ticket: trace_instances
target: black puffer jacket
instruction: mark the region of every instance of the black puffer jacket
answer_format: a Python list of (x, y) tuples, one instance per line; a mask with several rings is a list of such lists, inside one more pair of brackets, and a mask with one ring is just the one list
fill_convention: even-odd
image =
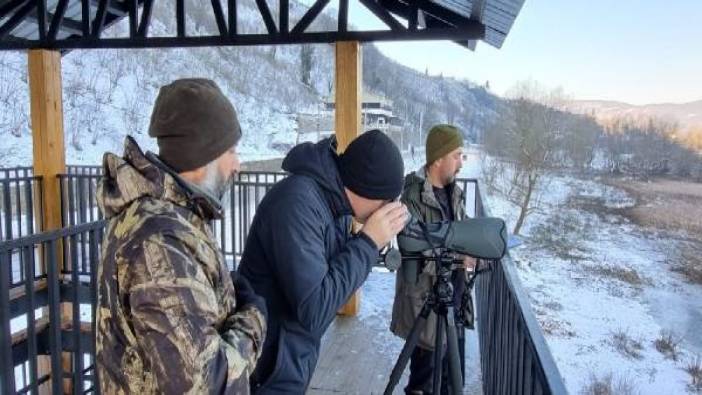
[(317, 362), (321, 337), (334, 318), (337, 311), (365, 280), (379, 254), (373, 241), (364, 235), (354, 237), (351, 233), (351, 208), (338, 172), (334, 137), (315, 144), (305, 143), (293, 148), (283, 162), (283, 169), (291, 173), (289, 177), (279, 182), (268, 192), (257, 210), (246, 244), (238, 272), (249, 280), (257, 293), (266, 299), (269, 314), (268, 331), (262, 356), (251, 380), (253, 392), (260, 394), (305, 393)]

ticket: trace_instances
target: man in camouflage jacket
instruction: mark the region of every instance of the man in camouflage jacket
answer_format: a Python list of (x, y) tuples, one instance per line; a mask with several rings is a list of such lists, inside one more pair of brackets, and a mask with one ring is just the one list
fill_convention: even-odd
[(219, 199), (240, 166), (235, 148), (241, 134), (234, 108), (213, 82), (208, 80), (179, 80), (161, 88), (153, 111), (149, 133), (158, 139), (159, 156), (142, 152), (131, 137), (126, 138), (123, 158), (107, 153), (104, 159), (104, 176), (98, 187), (98, 204), (109, 221), (104, 239), (101, 264), (98, 269), (97, 344), (96, 362), (101, 392), (105, 394), (133, 393), (140, 394), (165, 393), (170, 394), (249, 393), (248, 379), (260, 355), (266, 331), (265, 304), (242, 278), (232, 279), (208, 223), (222, 215)]
[[(426, 223), (460, 220), (466, 219), (464, 193), (456, 183), (455, 178), (461, 169), (463, 157), (463, 138), (458, 129), (450, 125), (436, 125), (429, 132), (426, 143), (426, 165), (414, 172), (406, 176), (401, 201), (406, 204), (412, 216)], [(396, 292), (392, 311), (391, 332), (406, 340), (436, 279), (436, 275), (433, 262), (405, 261), (397, 272), (396, 283)], [(432, 376), (437, 314), (431, 313), (428, 318), (424, 329), (420, 334), (418, 344), (411, 356), (409, 382), (404, 392), (413, 395), (430, 394), (432, 390)], [(466, 289), (466, 269), (474, 269), (475, 259), (468, 257), (463, 257), (463, 265), (454, 268), (452, 275), (452, 283), (454, 291), (454, 306), (458, 306), (459, 316), (462, 320), (458, 326), (459, 350), (463, 357), (464, 337), (462, 331), (464, 326), (473, 329), (473, 307), (470, 289)], [(445, 378), (442, 382), (442, 394), (449, 389)], [(447, 364), (446, 357), (443, 365)]]

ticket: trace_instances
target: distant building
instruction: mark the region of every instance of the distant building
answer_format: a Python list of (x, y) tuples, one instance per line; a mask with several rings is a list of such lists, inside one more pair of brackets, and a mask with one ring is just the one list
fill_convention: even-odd
[[(407, 145), (405, 134), (404, 121), (393, 113), (392, 101), (384, 97), (367, 93), (363, 95), (362, 108), (362, 130), (378, 129), (385, 133), (401, 148), (405, 149)], [(333, 99), (328, 99), (319, 108), (312, 111), (297, 113), (298, 133), (297, 142), (310, 141), (316, 141), (334, 134), (334, 114), (335, 104)]]

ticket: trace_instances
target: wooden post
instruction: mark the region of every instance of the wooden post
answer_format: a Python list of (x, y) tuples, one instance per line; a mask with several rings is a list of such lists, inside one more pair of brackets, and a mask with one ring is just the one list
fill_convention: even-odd
[[(337, 42), (335, 50), (336, 63), (335, 76), (335, 130), (338, 146), (338, 152), (343, 152), (350, 142), (362, 132), (361, 116), (362, 86), (362, 56), (360, 43), (355, 41), (349, 42)], [(360, 307), (360, 291), (359, 289), (337, 313), (344, 315), (357, 315)]]
[[(61, 200), (59, 182), (56, 175), (66, 172), (63, 121), (61, 70), (61, 55), (59, 51), (51, 50), (30, 50), (28, 54), (28, 65), (32, 135), (33, 141), (33, 161), (34, 175), (42, 177), (41, 211), (42, 217), (41, 230), (45, 231), (62, 228), (61, 214)], [(41, 357), (39, 366), (40, 370), (39, 375), (50, 373), (50, 366), (45, 357)], [(71, 304), (63, 304), (62, 309), (62, 317), (71, 318)], [(65, 356), (61, 355), (64, 365), (64, 370), (70, 369), (70, 361), (66, 362)], [(42, 393), (48, 393), (48, 386), (42, 386)], [(70, 385), (64, 385), (64, 391), (71, 391)], [(56, 263), (61, 267), (61, 260)], [(45, 308), (44, 314), (48, 314)]]
[(42, 203), (43, 207), (42, 224), (42, 231), (57, 229), (61, 227), (61, 201), (59, 185), (57, 175), (65, 172), (65, 157), (62, 104), (61, 69), (61, 55), (59, 51), (41, 50), (30, 50), (28, 62), (32, 126), (34, 174), (42, 177)]

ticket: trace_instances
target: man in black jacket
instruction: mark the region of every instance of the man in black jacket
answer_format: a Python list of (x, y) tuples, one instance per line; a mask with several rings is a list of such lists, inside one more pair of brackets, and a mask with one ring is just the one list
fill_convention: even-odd
[[(238, 271), (250, 281), (255, 291), (265, 299), (269, 313), (268, 331), (259, 363), (251, 378), (252, 392), (257, 394), (302, 393), (306, 390), (317, 363), (321, 337), (333, 320), (337, 311), (364, 282), (378, 257), (378, 250), (388, 243), (404, 226), (408, 214), (405, 206), (394, 201), (402, 191), (404, 169), (400, 153), (391, 140), (380, 131), (372, 130), (356, 138), (342, 155), (336, 155), (336, 143), (333, 137), (315, 144), (305, 143), (293, 148), (283, 162), (283, 169), (292, 174), (277, 184), (266, 194), (255, 215)], [(358, 233), (351, 233), (352, 217), (364, 225)]]

